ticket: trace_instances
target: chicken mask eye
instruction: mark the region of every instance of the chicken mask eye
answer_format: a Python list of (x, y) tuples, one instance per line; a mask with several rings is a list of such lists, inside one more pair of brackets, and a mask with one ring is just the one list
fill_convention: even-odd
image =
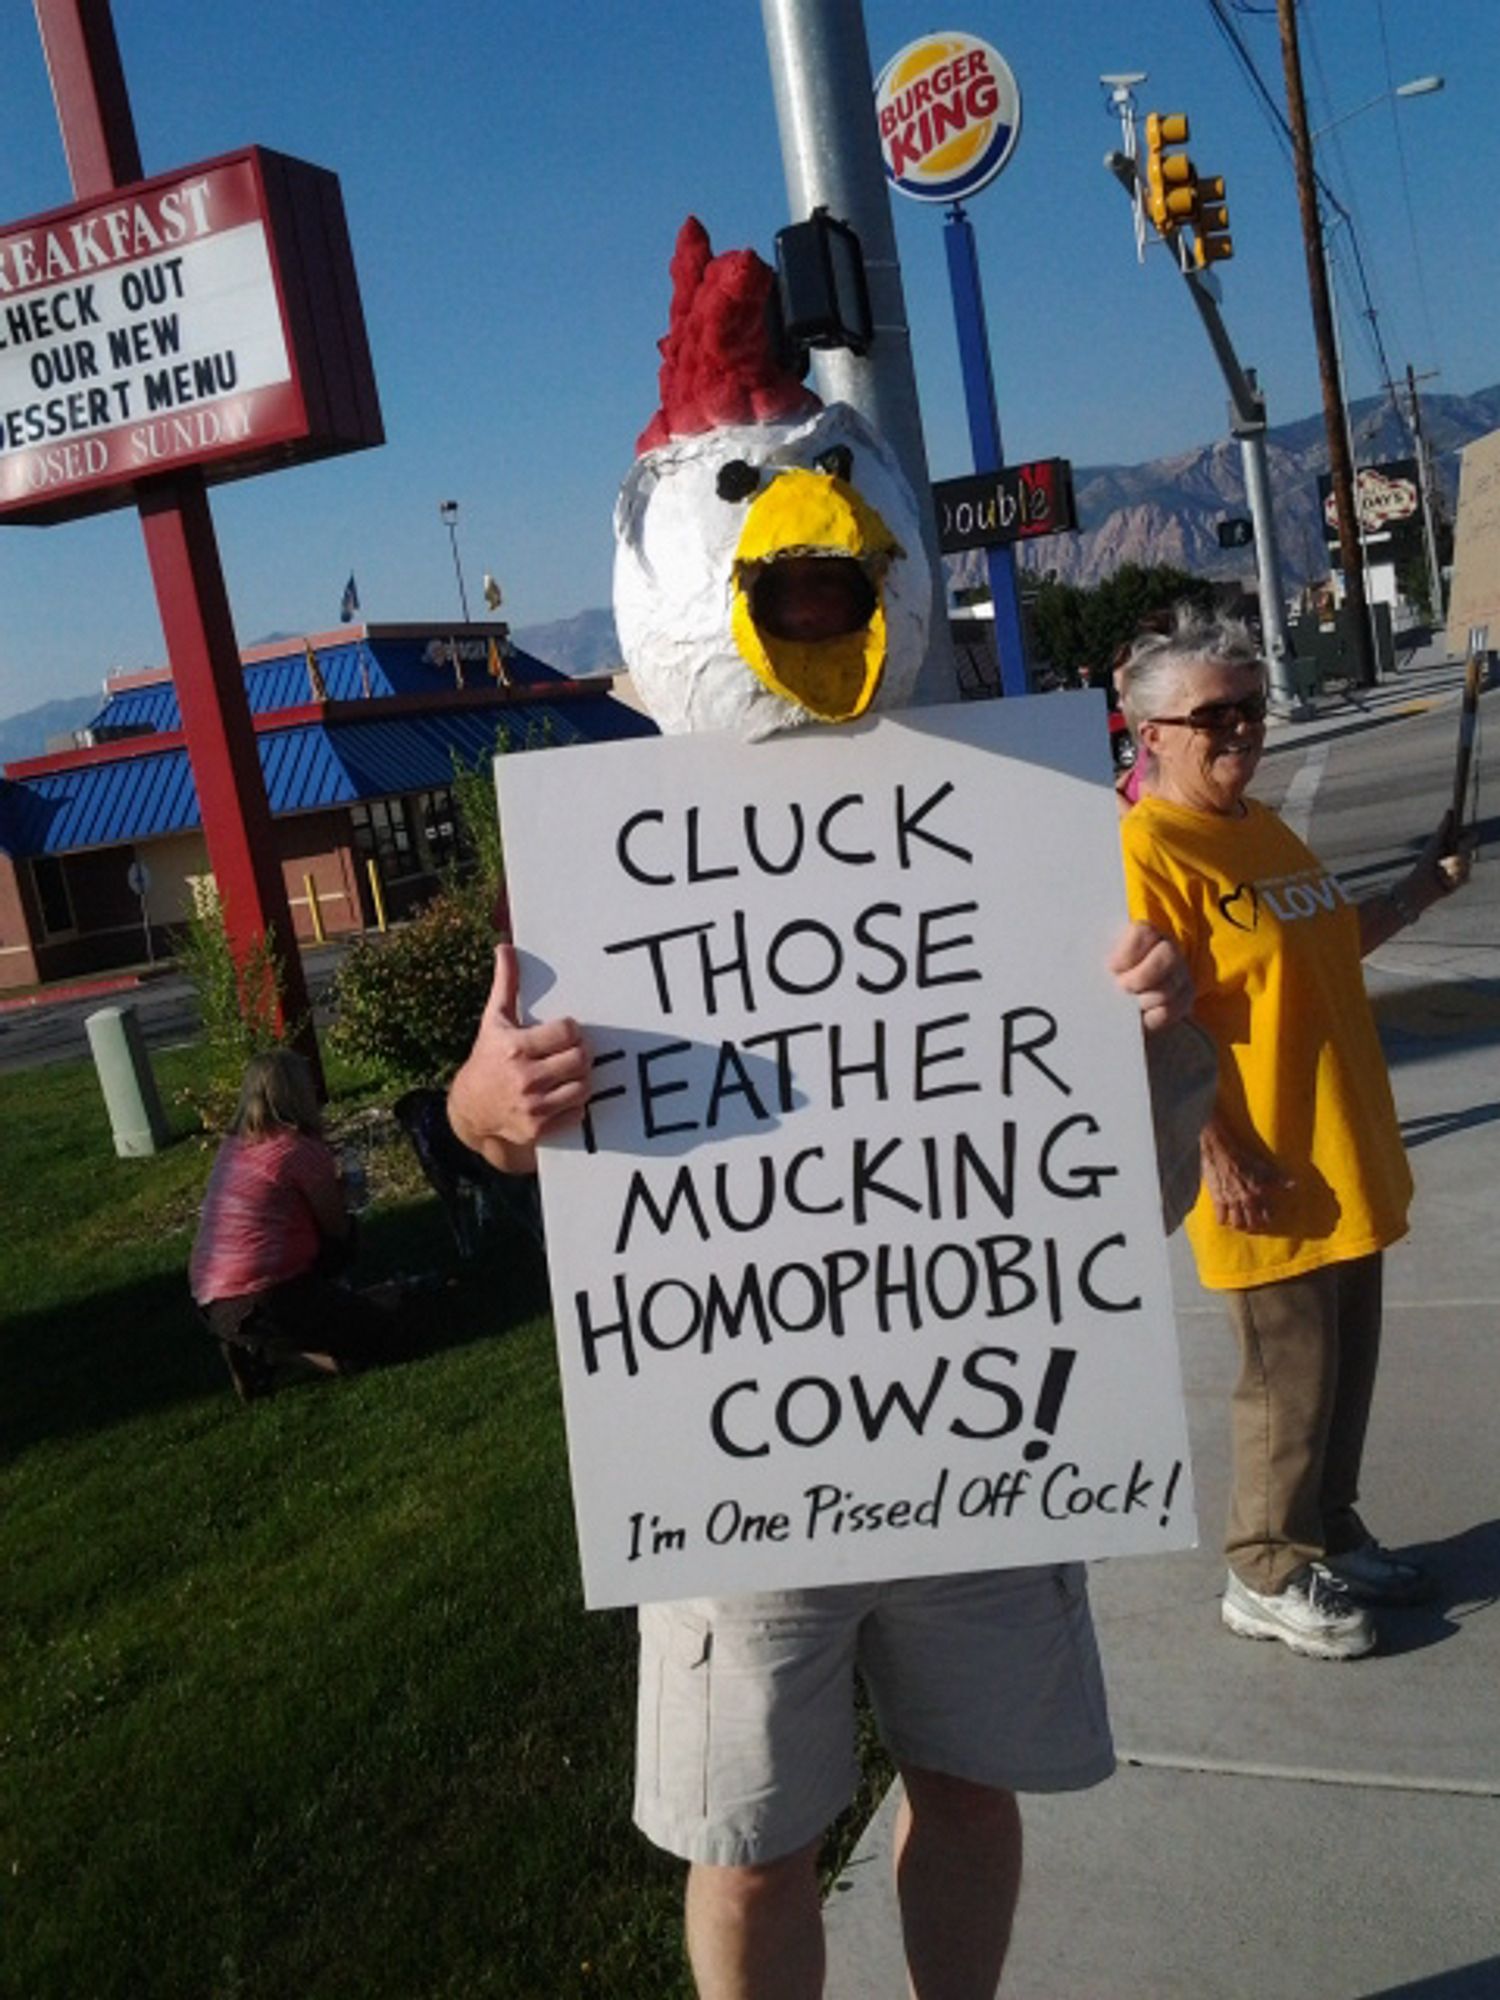
[(719, 470), (716, 479), (716, 490), (719, 497), (727, 502), (738, 502), (748, 499), (759, 488), (761, 475), (758, 469), (742, 459), (727, 461)]
[(831, 446), (817, 457), (816, 463), (819, 469), (847, 482), (852, 478), (852, 453), (846, 445)]

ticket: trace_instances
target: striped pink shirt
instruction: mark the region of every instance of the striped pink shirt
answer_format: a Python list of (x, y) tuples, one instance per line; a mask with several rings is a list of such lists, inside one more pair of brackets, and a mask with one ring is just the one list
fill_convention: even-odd
[(294, 1131), (282, 1131), (254, 1140), (229, 1136), (223, 1141), (209, 1178), (189, 1266), (189, 1283), (198, 1304), (264, 1291), (310, 1270), (318, 1257), (321, 1235), (312, 1201), (322, 1191), (337, 1191), (337, 1163), (325, 1141)]

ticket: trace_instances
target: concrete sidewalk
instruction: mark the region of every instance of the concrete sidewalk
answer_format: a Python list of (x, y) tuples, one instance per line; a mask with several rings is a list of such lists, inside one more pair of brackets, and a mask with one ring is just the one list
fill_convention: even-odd
[[(1363, 1503), (1378, 1535), (1429, 1560), (1441, 1585), (1431, 1605), (1378, 1615), (1382, 1644), (1370, 1659), (1339, 1666), (1229, 1636), (1219, 1622), (1232, 1344), (1219, 1306), (1198, 1287), (1185, 1242), (1173, 1240), (1172, 1261), (1203, 1546), (1190, 1553), (1095, 1564), (1092, 1588), (1120, 1755), (1119, 1775), (1093, 1793), (1026, 1801), (1026, 1881), (1004, 1993), (1016, 2000), (1492, 2000), (1500, 1988), (1500, 1487), (1495, 1439), (1500, 1400), (1500, 963), (1491, 862), (1467, 896), (1428, 913), (1419, 942), (1392, 943), (1368, 967), (1418, 1190), (1410, 1236), (1387, 1257), (1386, 1346), (1366, 1462)], [(892, 1800), (886, 1800), (829, 1903), (829, 2000), (895, 2000), (906, 1991), (889, 1861)], [(1309, 723), (1278, 726), (1291, 739), (1399, 710), (1402, 702), (1457, 700), (1461, 667), (1415, 671)], [(1415, 1006), (1416, 990), (1443, 1002)]]

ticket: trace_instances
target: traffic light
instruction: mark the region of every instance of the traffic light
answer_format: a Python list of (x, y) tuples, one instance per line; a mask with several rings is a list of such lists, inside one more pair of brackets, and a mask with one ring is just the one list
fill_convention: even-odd
[(1224, 178), (1203, 176), (1197, 178), (1194, 253), (1196, 266), (1201, 269), (1212, 263), (1229, 260), (1233, 255), (1233, 242), (1229, 230), (1229, 213), (1225, 199), (1225, 183)]
[(1185, 144), (1189, 137), (1189, 121), (1187, 115), (1152, 113), (1146, 119), (1147, 151), (1147, 209), (1160, 236), (1171, 237), (1177, 229), (1194, 221), (1197, 204), (1197, 186), (1192, 164), (1185, 154), (1167, 152), (1167, 148)]

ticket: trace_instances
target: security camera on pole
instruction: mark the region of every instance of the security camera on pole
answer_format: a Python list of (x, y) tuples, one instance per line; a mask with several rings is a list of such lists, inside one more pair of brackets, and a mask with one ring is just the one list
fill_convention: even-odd
[(1198, 174), (1187, 155), (1177, 150), (1190, 138), (1189, 118), (1183, 113), (1150, 113), (1145, 120), (1146, 158), (1142, 168), (1134, 90), (1147, 80), (1144, 72), (1101, 76), (1122, 127), (1122, 150), (1105, 155), (1105, 164), (1132, 197), (1138, 261), (1144, 262), (1150, 227), (1171, 253), (1204, 326), (1229, 391), (1231, 431), (1241, 445), (1243, 473), (1256, 553), (1263, 642), (1269, 671), (1271, 702), (1278, 712), (1297, 718), (1306, 713), (1295, 684), (1265, 454), (1266, 406), (1253, 371), (1241, 365), (1219, 311), (1220, 285), (1209, 267), (1234, 256), (1223, 178)]

